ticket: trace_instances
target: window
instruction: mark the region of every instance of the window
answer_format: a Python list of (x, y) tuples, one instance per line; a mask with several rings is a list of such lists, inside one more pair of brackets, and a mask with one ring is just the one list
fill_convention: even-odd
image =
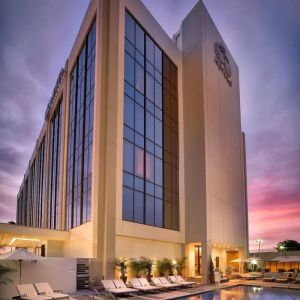
[(58, 105), (50, 122), (50, 140), (49, 163), (48, 186), (48, 215), (47, 213), (48, 228), (55, 229), (60, 229), (60, 197), (59, 193), (60, 171), (60, 164), (61, 142), (61, 127), (62, 109), (61, 100)]
[[(69, 123), (68, 144), (67, 177), (66, 224), (67, 229), (73, 228), (91, 220), (91, 200), (92, 178), (92, 160), (93, 138), (94, 106), (95, 59), (96, 31), (95, 21), (86, 37), (86, 41), (81, 50), (71, 75), (71, 85), (70, 106)], [(128, 80), (132, 82), (134, 74), (130, 73), (130, 66), (128, 66)], [(130, 31), (130, 25), (126, 30)]]
[[(177, 105), (177, 68), (161, 50), (150, 37), (133, 18), (130, 14), (126, 12), (125, 21), (125, 40), (124, 101), (124, 131), (123, 154), (123, 220), (176, 230), (179, 230), (178, 183), (178, 116), (178, 108), (172, 108)], [(168, 162), (164, 157), (165, 153), (170, 160)], [(164, 182), (165, 178), (169, 182), (166, 186)], [(174, 162), (170, 159), (174, 155)]]
[(44, 191), (44, 172), (45, 142), (45, 138), (43, 137), (38, 147), (36, 154), (31, 163), (28, 173), (24, 179), (17, 196), (17, 213), (16, 220), (17, 224), (39, 227), (44, 226), (43, 221), (44, 199), (43, 195)]

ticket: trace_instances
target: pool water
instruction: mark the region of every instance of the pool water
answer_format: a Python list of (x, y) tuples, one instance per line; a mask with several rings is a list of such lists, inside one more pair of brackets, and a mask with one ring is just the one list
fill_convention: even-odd
[(196, 295), (188, 297), (180, 298), (180, 300), (186, 299), (187, 300), (300, 300), (300, 289), (299, 291), (287, 289), (271, 288), (254, 287), (246, 286), (239, 286), (231, 288), (224, 289), (217, 291)]

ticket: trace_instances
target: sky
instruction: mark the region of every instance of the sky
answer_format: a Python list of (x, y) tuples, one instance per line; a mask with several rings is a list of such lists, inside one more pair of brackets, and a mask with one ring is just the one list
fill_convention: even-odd
[[(257, 249), (255, 239), (263, 239), (262, 249), (272, 249), (280, 240), (293, 239), (300, 241), (300, 54), (300, 0), (225, 0), (203, 0), (206, 6), (239, 67), (242, 128), (246, 135), (247, 168), (250, 241), (250, 248)], [(0, 0), (0, 167), (0, 222), (15, 220), (16, 196), (29, 160), (44, 120), (44, 112), (51, 95), (59, 71), (69, 54), (88, 4), (88, 0)], [(178, 30), (182, 20), (194, 5), (197, 0), (142, 0), (163, 28), (170, 36)]]

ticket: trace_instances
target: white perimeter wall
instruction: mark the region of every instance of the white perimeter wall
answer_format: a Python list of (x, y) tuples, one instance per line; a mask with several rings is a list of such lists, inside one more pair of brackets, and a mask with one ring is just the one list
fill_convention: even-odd
[[(74, 293), (76, 290), (76, 259), (70, 258), (48, 258), (42, 261), (34, 262), (22, 262), (22, 283), (48, 282), (52, 288), (52, 289), (56, 290), (58, 289), (62, 290), (66, 293)], [(0, 261), (1, 265), (8, 266), (18, 271), (7, 273), (6, 277), (11, 278), (13, 282), (6, 285), (0, 285), (0, 300), (12, 299), (13, 296), (17, 296), (18, 294), (16, 287), (17, 284), (19, 284), (19, 262), (11, 261)]]

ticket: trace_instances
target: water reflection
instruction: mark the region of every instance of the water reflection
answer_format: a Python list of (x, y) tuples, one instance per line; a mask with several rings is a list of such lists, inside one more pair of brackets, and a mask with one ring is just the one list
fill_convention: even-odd
[(300, 291), (296, 291), (285, 289), (272, 288), (252, 287), (241, 286), (217, 291), (203, 294), (189, 297), (187, 298), (183, 298), (181, 299), (196, 300), (300, 300)]

